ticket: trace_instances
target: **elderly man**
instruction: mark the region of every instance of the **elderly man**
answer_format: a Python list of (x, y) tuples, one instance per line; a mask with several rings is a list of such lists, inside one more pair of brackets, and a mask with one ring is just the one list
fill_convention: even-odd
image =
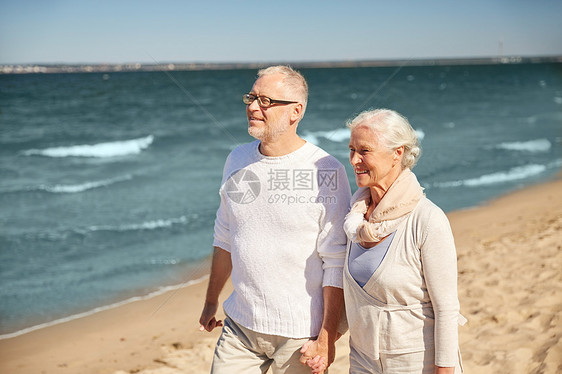
[[(303, 76), (288, 66), (274, 66), (259, 71), (251, 92), (243, 96), (248, 120), (248, 132), (258, 140), (235, 148), (226, 160), (220, 192), (221, 200), (215, 223), (213, 260), (204, 308), (200, 318), (201, 330), (211, 331), (218, 326), (224, 326), (215, 351), (212, 369), (213, 374), (266, 372), (270, 368), (272, 373), (310, 373), (310, 368), (303, 364), (314, 358), (331, 363), (334, 357), (338, 325), (343, 307), (342, 271), (345, 254), (346, 238), (342, 224), (349, 207), (350, 189), (343, 165), (323, 150), (299, 137), (297, 127), (304, 114), (307, 105), (308, 87)], [(223, 306), (227, 317), (224, 322), (216, 319), (219, 295), (230, 275), (234, 290)]]

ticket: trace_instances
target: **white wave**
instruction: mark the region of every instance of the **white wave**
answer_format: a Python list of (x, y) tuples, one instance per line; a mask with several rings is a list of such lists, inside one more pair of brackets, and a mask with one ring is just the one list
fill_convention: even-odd
[(496, 148), (515, 151), (521, 151), (537, 153), (538, 152), (546, 152), (550, 150), (551, 146), (551, 142), (546, 139), (538, 139), (522, 142), (502, 143), (496, 146)]
[(305, 132), (301, 137), (308, 142), (314, 144), (314, 145), (318, 145), (319, 144), (319, 140), (317, 136), (310, 132)]
[(335, 142), (340, 142), (345, 141), (350, 138), (351, 132), (348, 128), (340, 128), (342, 129), (337, 129), (332, 131), (328, 131), (326, 136), (324, 137), (329, 140)]
[(158, 258), (154, 258), (156, 259), (151, 259), (149, 262), (149, 264), (154, 265), (175, 265), (179, 263), (180, 261), (179, 259), (175, 258), (162, 258), (164, 259)]
[(547, 166), (548, 169), (558, 169), (562, 167), (562, 159), (555, 159), (554, 161), (550, 162)]
[[(163, 287), (145, 296), (140, 296), (132, 297), (123, 301), (93, 309), (89, 311), (77, 314), (27, 328), (11, 333), (0, 335), (0, 340), (8, 339), (22, 335), (33, 331), (52, 326), (89, 316), (104, 311), (116, 308), (134, 302), (144, 300), (148, 300), (166, 293), (170, 292), (170, 295), (165, 302), (175, 294), (179, 290), (204, 281), (208, 278), (208, 274), (200, 278), (188, 281), (178, 285)], [(163, 304), (154, 309), (153, 314), (157, 313), (160, 308)]]
[(524, 166), (515, 167), (505, 172), (500, 172), (479, 176), (481, 177), (455, 181), (436, 183), (432, 186), (443, 188), (464, 186), (473, 187), (502, 183), (524, 179), (537, 175), (543, 172), (548, 168), (545, 165), (532, 164)]
[(104, 187), (120, 182), (132, 179), (132, 175), (127, 175), (122, 177), (91, 182), (87, 182), (82, 184), (70, 185), (56, 185), (52, 186), (46, 185), (40, 185), (37, 189), (53, 193), (77, 193), (100, 187)]
[(115, 231), (122, 232), (126, 231), (149, 230), (153, 230), (163, 228), (167, 228), (172, 226), (176, 224), (185, 224), (190, 220), (186, 217), (182, 216), (178, 218), (165, 219), (161, 219), (150, 221), (145, 222), (137, 224), (132, 224), (117, 226), (92, 226), (87, 229), (90, 231)]
[(302, 138), (313, 144), (318, 145), (319, 143), (319, 138), (323, 138), (335, 142), (341, 142), (346, 140), (350, 138), (351, 131), (347, 128), (342, 128), (329, 131), (319, 131), (313, 132), (305, 131)]
[[(328, 131), (319, 131), (313, 132), (305, 131), (301, 137), (307, 141), (313, 144), (318, 145), (321, 138), (334, 142), (342, 142), (350, 139), (351, 131), (347, 128), (341, 128), (336, 130)], [(420, 142), (425, 136), (424, 131), (420, 129), (415, 131), (417, 132)]]
[(101, 143), (90, 145), (77, 145), (65, 147), (56, 147), (39, 150), (35, 149), (24, 151), (23, 154), (27, 156), (36, 155), (51, 157), (97, 157), (101, 158), (110, 157), (130, 155), (139, 153), (150, 146), (154, 140), (154, 136), (150, 135), (146, 137), (135, 139), (122, 141)]

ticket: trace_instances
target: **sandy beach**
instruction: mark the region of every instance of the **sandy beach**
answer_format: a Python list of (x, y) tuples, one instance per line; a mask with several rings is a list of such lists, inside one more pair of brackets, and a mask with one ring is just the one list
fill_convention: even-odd
[[(562, 178), (551, 182), (530, 187), (513, 193), (478, 207), (448, 214), (454, 232), (458, 255), (460, 311), (469, 320), (459, 331), (465, 372), (482, 374), (493, 373), (562, 373), (562, 325), (560, 319), (562, 308)], [(208, 373), (213, 349), (220, 330), (205, 334), (199, 331), (198, 321), (206, 286), (205, 281), (145, 300), (141, 300), (85, 317), (0, 341), (0, 372), (8, 374), (151, 374)], [(344, 336), (337, 344), (337, 358), (330, 370), (331, 374), (348, 373), (348, 336)], [(223, 299), (229, 294), (230, 284), (223, 294)]]

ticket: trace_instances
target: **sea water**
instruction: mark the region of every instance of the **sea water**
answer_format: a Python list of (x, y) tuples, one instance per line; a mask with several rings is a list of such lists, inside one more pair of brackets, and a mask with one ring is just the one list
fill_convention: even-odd
[[(250, 90), (257, 72), (253, 70), (115, 73), (0, 75), (0, 335), (10, 337), (35, 326), (86, 313), (193, 280), (209, 267), (205, 260), (210, 255), (214, 220), (219, 201), (218, 191), (225, 157), (235, 146), (253, 140), (248, 134), (242, 95)], [(348, 160), (346, 121), (363, 110), (378, 107), (391, 108), (407, 116), (421, 138), (423, 155), (414, 170), (428, 197), (447, 211), (472, 207), (509, 191), (552, 178), (562, 166), (562, 64), (518, 64), (512, 65), (403, 66), (360, 68), (302, 69), (310, 85), (309, 103), (304, 120), (298, 125), (301, 136), (327, 150), (346, 165), (352, 190), (356, 189)]]

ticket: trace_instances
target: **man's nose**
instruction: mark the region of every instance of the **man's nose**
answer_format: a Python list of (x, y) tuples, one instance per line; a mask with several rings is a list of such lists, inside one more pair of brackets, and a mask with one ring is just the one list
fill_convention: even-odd
[(256, 98), (249, 104), (248, 105), (248, 109), (253, 111), (261, 109), (260, 108), (257, 98)]

